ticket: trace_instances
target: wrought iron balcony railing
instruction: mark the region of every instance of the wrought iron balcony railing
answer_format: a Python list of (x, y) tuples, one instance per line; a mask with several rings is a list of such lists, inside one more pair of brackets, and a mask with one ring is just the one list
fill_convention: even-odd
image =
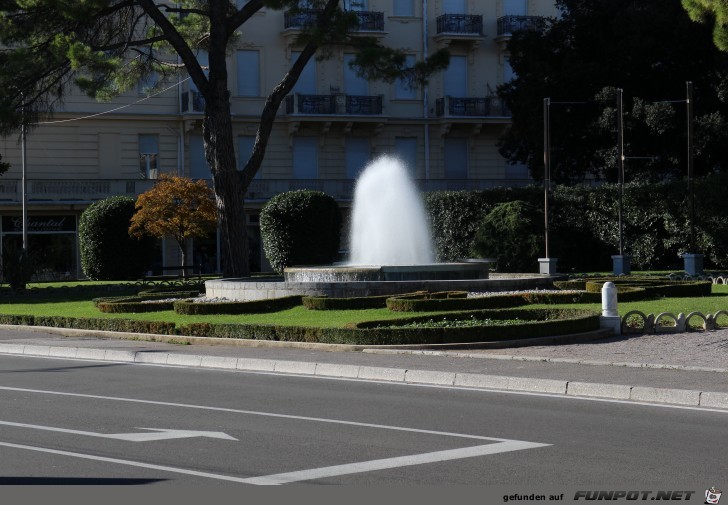
[(338, 94), (320, 95), (301, 94), (297, 93), (293, 95), (286, 96), (286, 113), (290, 115), (294, 114), (313, 115), (380, 115), (383, 111), (383, 95), (367, 96)]
[[(29, 180), (27, 186), (27, 200), (29, 204), (45, 204), (49, 202), (88, 203), (117, 195), (136, 196), (150, 189), (156, 181), (152, 180), (124, 179), (52, 180)], [(308, 189), (322, 191), (339, 200), (348, 201), (352, 199), (356, 181), (352, 179), (254, 179), (248, 189), (246, 196), (248, 200), (266, 201), (279, 193), (300, 189)], [(531, 178), (521, 179), (416, 179), (417, 186), (422, 191), (457, 190), (481, 190), (493, 187), (504, 186), (508, 187), (523, 186), (533, 183)], [(0, 182), (0, 203), (21, 205), (21, 179), (6, 179)]]
[(450, 34), (483, 36), (483, 19), (482, 15), (450, 14), (444, 14), (437, 17), (436, 21), (437, 29), (437, 34)]
[(495, 96), (489, 97), (457, 97), (445, 96), (436, 100), (436, 117), (443, 117), (449, 116), (464, 117), (510, 117), (511, 113), (504, 101), (500, 98)]
[[(284, 14), (284, 29), (302, 29), (316, 24), (322, 12), (320, 9), (303, 9), (298, 11), (286, 11)], [(362, 11), (355, 11), (359, 21), (359, 31), (384, 31), (384, 12)]]
[[(138, 179), (29, 179), (26, 184), (26, 198), (29, 203), (38, 202), (90, 202), (118, 195), (134, 196), (143, 193), (152, 187), (155, 181), (151, 179), (142, 180)], [(7, 203), (20, 203), (22, 199), (22, 181), (18, 179), (7, 179), (0, 182), (0, 202)]]
[[(254, 179), (249, 187), (246, 196), (246, 200), (252, 200), (265, 201), (280, 193), (300, 189), (307, 189), (321, 191), (341, 201), (352, 201), (356, 181), (352, 179)], [(517, 187), (526, 186), (533, 183), (533, 179), (527, 178), (520, 179), (419, 179), (415, 181), (420, 191), (441, 191), (472, 190), (476, 191), (496, 187)]]
[(541, 16), (524, 16), (511, 15), (498, 18), (497, 23), (497, 36), (506, 36), (519, 31), (536, 30), (542, 29), (545, 25), (545, 18)]

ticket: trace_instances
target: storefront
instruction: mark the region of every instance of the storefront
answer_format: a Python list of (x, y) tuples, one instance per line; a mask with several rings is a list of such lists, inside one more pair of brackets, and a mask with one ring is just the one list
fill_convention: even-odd
[[(28, 250), (36, 263), (36, 280), (62, 280), (72, 278), (76, 278), (80, 275), (77, 239), (77, 216), (72, 214), (65, 215), (28, 215), (27, 231), (28, 237)], [(6, 244), (12, 244), (17, 247), (22, 247), (23, 235), (23, 227), (22, 216), (2, 216), (0, 223), (0, 247), (4, 250)]]

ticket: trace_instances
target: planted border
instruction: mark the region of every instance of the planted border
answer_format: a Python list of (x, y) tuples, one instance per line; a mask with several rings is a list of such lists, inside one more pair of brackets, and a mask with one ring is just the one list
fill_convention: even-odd
[(7, 315), (0, 315), (0, 324), (32, 326), (43, 326), (47, 327), (81, 329), (137, 333), (145, 333), (167, 335), (175, 335), (175, 323), (159, 321), (143, 321), (127, 319), (81, 318), (58, 316)]
[(398, 312), (423, 312), (477, 310), (495, 309), (520, 307), (531, 304), (585, 303), (598, 303), (601, 299), (601, 294), (581, 292), (579, 293), (529, 293), (497, 295), (484, 297), (464, 298), (449, 298), (433, 297), (429, 295), (394, 296), (387, 299), (387, 309)]
[(301, 305), (302, 295), (291, 296), (272, 299), (258, 300), (242, 302), (243, 301), (225, 302), (195, 302), (187, 300), (181, 300), (173, 302), (173, 308), (176, 313), (184, 315), (204, 315), (221, 314), (234, 315), (256, 313), (274, 312), (291, 308)]
[(396, 325), (431, 318), (431, 316), (384, 321), (374, 321), (357, 324), (347, 328), (337, 328), (236, 324), (215, 325), (207, 323), (194, 323), (179, 329), (181, 334), (193, 336), (298, 342), (309, 342), (366, 345), (392, 345), (470, 343), (542, 337), (599, 330), (599, 316), (597, 312), (571, 309), (515, 309), (494, 311), (488, 310), (451, 313), (444, 317), (467, 318), (473, 316), (483, 319), (525, 319), (524, 323), (505, 326), (490, 326), (486, 325), (463, 328), (408, 328)]
[[(387, 300), (394, 295), (382, 295), (377, 296), (342, 298), (331, 298), (324, 296), (304, 296), (301, 301), (305, 307), (310, 310), (360, 310), (382, 308), (387, 308)], [(427, 294), (423, 291), (409, 294), (397, 295), (400, 297), (406, 297)], [(454, 292), (442, 292), (436, 294), (444, 296), (449, 293), (456, 293)], [(461, 294), (466, 297), (468, 292), (457, 292), (459, 297)]]

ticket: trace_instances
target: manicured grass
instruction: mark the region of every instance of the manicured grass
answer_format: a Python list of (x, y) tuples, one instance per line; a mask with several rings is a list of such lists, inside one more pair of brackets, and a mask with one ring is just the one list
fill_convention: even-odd
[[(102, 313), (95, 308), (91, 300), (101, 294), (87, 295), (80, 293), (69, 294), (55, 293), (46, 297), (37, 295), (0, 299), (0, 313), (12, 315), (56, 316), (96, 318), (115, 318), (173, 322), (179, 326), (198, 322), (221, 323), (263, 324), (297, 326), (342, 327), (350, 323), (374, 320), (387, 320), (405, 317), (412, 315), (393, 312), (386, 309), (313, 311), (301, 306), (273, 313), (238, 315), (182, 315), (169, 311), (134, 314), (112, 314)], [(652, 313), (671, 312), (676, 315), (681, 312), (687, 314), (693, 311), (699, 311), (706, 314), (728, 309), (728, 285), (712, 285), (713, 296), (694, 298), (668, 298), (656, 300), (619, 303), (619, 312), (623, 315), (632, 310), (639, 310), (646, 314)], [(556, 307), (585, 309), (601, 311), (601, 304), (588, 304), (533, 305), (532, 308), (552, 308)], [(417, 313), (420, 316), (443, 314), (442, 312)]]
[[(173, 322), (179, 326), (191, 323), (204, 322), (213, 323), (268, 324), (298, 326), (342, 327), (351, 322), (402, 318), (404, 314), (392, 312), (386, 309), (378, 309), (338, 311), (313, 311), (301, 306), (273, 313), (234, 315), (181, 315), (171, 311), (152, 312), (133, 314), (109, 314), (100, 312), (90, 300), (82, 301), (51, 301), (46, 299), (42, 301), (33, 299), (33, 303), (0, 303), (0, 313), (12, 315), (55, 316), (97, 318), (115, 318)], [(440, 312), (422, 313), (422, 315), (438, 314)]]

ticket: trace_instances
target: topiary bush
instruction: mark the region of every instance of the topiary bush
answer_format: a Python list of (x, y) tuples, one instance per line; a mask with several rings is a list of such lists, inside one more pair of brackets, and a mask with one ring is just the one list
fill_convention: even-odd
[(10, 287), (13, 291), (24, 290), (35, 271), (35, 263), (32, 256), (24, 249), (16, 246), (10, 242), (6, 242), (3, 247), (2, 256), (2, 272), (3, 280), (8, 283)]
[(339, 252), (341, 227), (341, 217), (338, 205), (332, 197), (322, 192), (306, 190), (298, 190), (275, 195), (262, 209), (260, 215), (260, 228), (264, 251), (268, 260), (275, 271), (282, 273), (284, 268), (295, 265), (319, 265), (330, 264), (336, 260)]
[(473, 247), (473, 254), (482, 257), (495, 257), (498, 261), (498, 270), (502, 272), (532, 272), (536, 270), (537, 260), (542, 250), (543, 236), (543, 214), (531, 204), (525, 201), (517, 200), (496, 205), (483, 220), (474, 240)]
[(150, 237), (139, 239), (131, 238), (128, 231), (131, 219), (135, 211), (133, 198), (121, 196), (116, 196), (93, 203), (82, 213), (79, 224), (79, 235), (81, 264), (85, 276), (92, 280), (118, 280), (139, 278), (144, 272), (152, 261), (154, 252), (154, 239)]

